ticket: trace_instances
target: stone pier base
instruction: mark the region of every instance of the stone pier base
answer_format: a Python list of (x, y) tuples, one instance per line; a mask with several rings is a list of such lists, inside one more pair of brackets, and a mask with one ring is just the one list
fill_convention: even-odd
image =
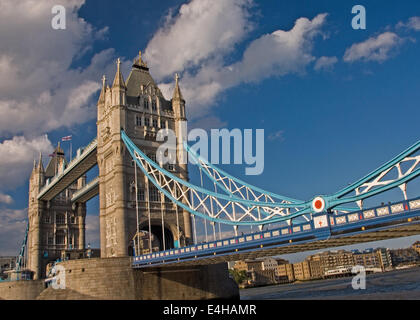
[(70, 260), (59, 264), (65, 268), (65, 289), (45, 289), (40, 281), (22, 281), (13, 283), (19, 287), (12, 290), (0, 283), (0, 299), (30, 299), (53, 300), (83, 300), (87, 299), (128, 300), (165, 300), (169, 299), (180, 300), (220, 299), (239, 299), (239, 290), (237, 285), (229, 276), (226, 264), (184, 267), (165, 267), (138, 269), (131, 269), (130, 258), (98, 258), (92, 259)]

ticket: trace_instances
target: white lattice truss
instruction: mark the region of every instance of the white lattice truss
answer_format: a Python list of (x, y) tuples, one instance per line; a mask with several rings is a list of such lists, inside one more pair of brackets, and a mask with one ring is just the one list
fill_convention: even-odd
[[(218, 170), (212, 167), (205, 162), (198, 158), (196, 158), (198, 164), (206, 173), (214, 181), (215, 189), (219, 186), (228, 193), (239, 198), (240, 199), (253, 201), (261, 203), (261, 210), (268, 215), (276, 215), (286, 216), (292, 213), (300, 211), (302, 207), (306, 203), (296, 200), (282, 199), (281, 197), (259, 189), (232, 178), (222, 173)], [(271, 203), (290, 204), (288, 205), (296, 204), (297, 206), (292, 208), (272, 207), (263, 206), (263, 203)], [(309, 216), (303, 215), (302, 216), (306, 221), (310, 220)]]
[[(362, 195), (379, 187), (389, 185), (394, 183), (408, 176), (413, 173), (416, 168), (420, 168), (420, 155), (415, 156), (409, 156), (405, 158), (398, 163), (384, 171), (379, 174), (375, 177), (355, 189), (355, 193), (357, 196)], [(397, 186), (402, 192), (405, 200), (407, 200), (407, 181)], [(355, 201), (361, 210), (363, 207), (363, 200)], [(397, 171), (397, 176), (394, 178), (386, 178), (393, 172)], [(404, 172), (402, 166), (404, 164), (409, 164), (409, 162), (412, 162)]]
[[(306, 204), (301, 204), (300, 208), (293, 204), (287, 201), (277, 203), (271, 198), (263, 194), (258, 195), (250, 189), (247, 190), (251, 198), (239, 198), (211, 192), (207, 190), (197, 187), (193, 188), (170, 177), (163, 170), (152, 165), (152, 161), (139, 154), (136, 150), (133, 150), (136, 159), (151, 182), (168, 197), (175, 201), (193, 214), (200, 216), (210, 221), (212, 225), (216, 222), (219, 222), (236, 226), (241, 225), (262, 225), (272, 223), (278, 223), (284, 221), (290, 223), (289, 219), (293, 218), (301, 213)], [(238, 186), (232, 187), (232, 180), (231, 183), (231, 188), (238, 188), (234, 192), (245, 197), (246, 188), (243, 186)], [(262, 198), (272, 203), (267, 205), (267, 202), (259, 202)], [(247, 205), (249, 201), (253, 205)], [(307, 221), (310, 218), (305, 217)]]

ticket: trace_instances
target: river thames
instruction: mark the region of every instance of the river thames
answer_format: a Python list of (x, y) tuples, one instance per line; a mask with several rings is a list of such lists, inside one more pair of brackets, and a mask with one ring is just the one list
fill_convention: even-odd
[(335, 279), (330, 279), (290, 284), (286, 284), (244, 289), (240, 290), (241, 300), (266, 300), (289, 299), (317, 299), (328, 300), (332, 299), (343, 300), (361, 300), (372, 299), (379, 300), (383, 299), (390, 300), (420, 300), (420, 267), (415, 268), (367, 275), (366, 280), (366, 289), (362, 290), (354, 290), (351, 285), (352, 279), (351, 277)]

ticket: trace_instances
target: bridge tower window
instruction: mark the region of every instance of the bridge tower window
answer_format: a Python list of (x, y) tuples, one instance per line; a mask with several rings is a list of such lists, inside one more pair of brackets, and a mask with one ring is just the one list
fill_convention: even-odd
[(144, 120), (144, 125), (148, 127), (150, 126), (150, 119), (147, 117), (145, 117)]
[(160, 202), (160, 193), (158, 189), (153, 185), (152, 184), (149, 188), (149, 201), (154, 202)]
[(141, 126), (142, 124), (142, 120), (140, 116), (138, 115), (136, 115), (136, 124), (137, 126)]
[(60, 231), (58, 233), (57, 231), (56, 238), (56, 243), (57, 245), (61, 245), (65, 244), (65, 236), (64, 232)]
[(56, 217), (56, 224), (65, 224), (66, 221), (65, 216), (64, 214), (57, 214)]

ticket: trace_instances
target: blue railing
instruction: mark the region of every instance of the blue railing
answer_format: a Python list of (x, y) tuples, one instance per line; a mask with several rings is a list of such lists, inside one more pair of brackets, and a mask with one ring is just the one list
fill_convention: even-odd
[(216, 255), (225, 254), (229, 254), (237, 252), (251, 251), (269, 246), (287, 245), (296, 241), (315, 240), (325, 239), (335, 233), (346, 231), (350, 232), (358, 230), (364, 232), (369, 227), (381, 224), (391, 223), (403, 219), (408, 219), (420, 216), (420, 197), (413, 199), (353, 212), (340, 214), (339, 215), (323, 213), (313, 216), (312, 220), (307, 222), (275, 229), (253, 233), (205, 243), (136, 256), (133, 259), (133, 267), (143, 267), (151, 265), (206, 258)]

